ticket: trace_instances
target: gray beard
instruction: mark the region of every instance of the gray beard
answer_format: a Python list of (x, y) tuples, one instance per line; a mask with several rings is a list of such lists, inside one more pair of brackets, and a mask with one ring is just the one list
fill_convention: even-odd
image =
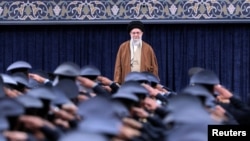
[(132, 38), (132, 42), (134, 46), (139, 46), (141, 41), (141, 39), (135, 39), (137, 40), (133, 39)]

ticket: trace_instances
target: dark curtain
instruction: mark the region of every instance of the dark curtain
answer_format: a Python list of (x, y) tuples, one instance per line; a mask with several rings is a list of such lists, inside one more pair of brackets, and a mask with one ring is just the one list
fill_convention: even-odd
[[(187, 85), (189, 81), (187, 72), (190, 67), (198, 66), (215, 71), (218, 75), (223, 85), (240, 97), (246, 102), (249, 96), (250, 74), (249, 56), (250, 52), (250, 27), (246, 24), (238, 24), (233, 24), (147, 24), (143, 39), (152, 45), (158, 60), (161, 83), (171, 88), (176, 91), (178, 91)], [(33, 70), (44, 70), (48, 72), (53, 72), (60, 63), (67, 61), (72, 61), (82, 66), (89, 64), (97, 66), (101, 71), (103, 75), (113, 79), (113, 70), (117, 51), (120, 43), (130, 38), (126, 30), (126, 25), (110, 25), (100, 24), (98, 25), (34, 25), (0, 26), (0, 49), (1, 57), (0, 69), (4, 74), (8, 65), (17, 60), (21, 60), (28, 61), (33, 66)]]

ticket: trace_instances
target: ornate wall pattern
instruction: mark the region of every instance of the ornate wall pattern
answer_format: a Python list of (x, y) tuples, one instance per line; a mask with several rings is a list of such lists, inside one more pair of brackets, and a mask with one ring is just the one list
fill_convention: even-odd
[(138, 19), (143, 21), (168, 23), (169, 22), (216, 22), (250, 22), (250, 0), (80, 0), (52, 0), (21, 0), (17, 1), (11, 0), (6, 0), (4, 1), (0, 1), (0, 23), (33, 23), (52, 22), (99, 23), (121, 23), (133, 19)]

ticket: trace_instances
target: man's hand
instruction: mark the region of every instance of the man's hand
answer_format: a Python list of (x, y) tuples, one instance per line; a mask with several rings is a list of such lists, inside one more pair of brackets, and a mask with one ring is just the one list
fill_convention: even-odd
[(31, 73), (29, 73), (29, 78), (31, 78), (35, 80), (40, 83), (44, 83), (46, 79), (46, 78), (43, 77), (37, 74)]
[(3, 134), (9, 141), (27, 141), (28, 137), (27, 133), (19, 131), (4, 131)]
[(69, 104), (64, 104), (62, 105), (62, 109), (69, 113), (73, 115), (76, 115), (76, 113), (78, 109), (78, 107), (72, 103), (67, 103)]
[(104, 85), (108, 86), (112, 84), (114, 82), (112, 81), (106, 77), (102, 76), (98, 76), (97, 79), (98, 81)]
[(217, 106), (213, 109), (209, 109), (210, 114), (213, 120), (214, 119), (216, 121), (221, 122), (227, 120), (227, 118), (225, 114), (226, 112), (224, 108), (219, 105), (215, 105)]
[(69, 122), (62, 119), (58, 118), (56, 119), (55, 119), (54, 123), (57, 125), (61, 126), (67, 129), (71, 128), (70, 127), (69, 123), (67, 123)]
[(139, 122), (134, 119), (130, 118), (126, 118), (128, 117), (122, 119), (124, 125), (126, 125), (135, 129), (141, 129), (143, 125)]
[(25, 127), (31, 129), (38, 129), (44, 126), (44, 119), (41, 118), (36, 116), (31, 116), (23, 115), (19, 118), (20, 122), (24, 123)]
[(164, 89), (164, 88), (161, 84), (157, 84), (156, 86), (156, 90), (157, 89), (162, 92), (164, 93), (168, 93), (168, 90)]
[(140, 84), (143, 86), (148, 90), (150, 96), (154, 97), (158, 94), (162, 92), (157, 89), (154, 89), (154, 88), (147, 84)]
[(215, 87), (214, 85), (214, 89), (217, 93), (218, 92), (219, 95), (217, 97), (218, 100), (226, 100), (230, 99), (233, 95), (231, 92), (222, 86), (220, 85), (216, 85)]
[(55, 117), (60, 118), (67, 121), (74, 120), (75, 118), (75, 116), (74, 115), (69, 113), (64, 110), (60, 109), (56, 109), (58, 110), (53, 110), (53, 113), (57, 116)]
[(8, 97), (13, 98), (17, 97), (23, 94), (17, 90), (8, 88), (7, 87), (3, 87), (4, 91), (4, 92)]
[(123, 125), (120, 130), (120, 134), (119, 132), (118, 138), (122, 139), (129, 140), (133, 138), (141, 135), (140, 131), (137, 130), (128, 126), (124, 125)]
[(144, 110), (143, 108), (133, 107), (132, 110), (133, 113), (137, 115), (137, 116), (141, 118), (145, 118), (149, 117), (149, 113)]
[(19, 121), (23, 123), (24, 123), (25, 127), (31, 129), (39, 129), (45, 126), (47, 126), (51, 128), (55, 128), (53, 124), (46, 120), (39, 117), (35, 116), (21, 115), (23, 116), (19, 117)]
[(156, 110), (157, 106), (158, 108), (159, 106), (156, 101), (157, 100), (151, 99), (153, 98), (146, 97), (143, 103), (144, 107), (149, 110), (152, 111)]
[(96, 83), (96, 82), (93, 81), (85, 77), (79, 76), (78, 75), (77, 79), (80, 83), (81, 85), (87, 88), (93, 88)]

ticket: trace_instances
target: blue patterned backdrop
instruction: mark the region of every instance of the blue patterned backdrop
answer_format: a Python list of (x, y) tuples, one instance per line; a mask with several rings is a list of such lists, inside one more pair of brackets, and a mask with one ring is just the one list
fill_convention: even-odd
[(169, 23), (174, 22), (249, 22), (250, 16), (250, 0), (80, 0), (73, 1), (71, 0), (36, 0), (21, 0), (17, 1), (11, 0), (2, 0), (0, 3), (0, 24), (21, 23), (86, 23), (102, 23), (100, 24), (109, 23), (122, 23), (132, 19), (139, 19), (145, 22)]

